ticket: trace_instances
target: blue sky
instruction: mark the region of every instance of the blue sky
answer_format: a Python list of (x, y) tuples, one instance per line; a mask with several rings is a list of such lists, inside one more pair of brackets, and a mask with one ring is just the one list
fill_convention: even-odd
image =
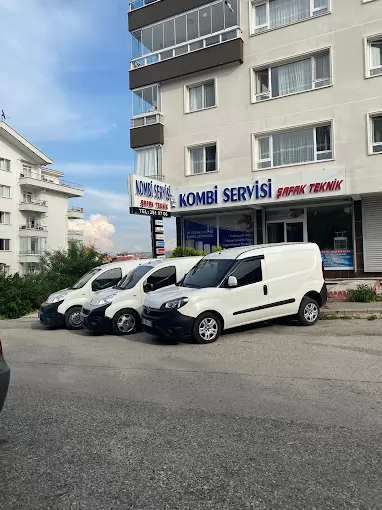
[[(110, 230), (109, 222), (115, 227), (115, 234), (103, 246), (115, 252), (124, 250), (137, 251), (150, 249), (149, 219), (128, 215), (127, 174), (133, 170), (134, 154), (129, 145), (129, 133), (131, 113), (131, 96), (128, 87), (128, 75), (130, 56), (130, 37), (127, 24), (128, 0), (0, 0), (0, 17), (2, 24), (0, 35), (1, 55), (0, 106), (10, 118), (7, 122), (52, 158), (56, 169), (64, 171), (66, 180), (83, 184), (85, 188), (85, 198), (73, 201), (73, 205), (84, 206), (86, 219), (95, 214), (105, 216), (105, 237)], [(175, 244), (174, 222), (169, 219), (166, 223), (166, 236), (169, 248)], [(102, 221), (101, 231), (96, 233), (102, 246)]]

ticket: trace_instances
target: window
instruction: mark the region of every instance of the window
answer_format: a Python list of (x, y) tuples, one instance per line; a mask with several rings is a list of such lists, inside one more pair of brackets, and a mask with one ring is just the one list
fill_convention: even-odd
[(9, 186), (1, 185), (0, 186), (0, 198), (10, 198), (10, 192), (11, 188)]
[(162, 152), (161, 147), (148, 147), (145, 149), (137, 149), (135, 152), (135, 173), (143, 177), (150, 177), (153, 179), (157, 179), (161, 180), (162, 176)]
[(0, 239), (0, 251), (9, 251), (10, 249), (10, 239)]
[(200, 217), (184, 220), (184, 238), (186, 246), (203, 252), (207, 254), (211, 253), (213, 249), (217, 247), (217, 222), (215, 216), (206, 218)]
[(368, 41), (369, 63), (369, 76), (375, 76), (382, 75), (382, 36), (379, 36), (378, 39), (371, 39)]
[(40, 224), (40, 223), (38, 219), (34, 217), (27, 217), (26, 220), (26, 228), (31, 229), (35, 229), (39, 228)]
[(0, 158), (0, 170), (10, 172), (10, 160), (4, 159), (5, 158)]
[(216, 106), (215, 83), (214, 81), (210, 81), (199, 85), (193, 86), (188, 87), (188, 111), (193, 112), (204, 109), (210, 108)]
[(325, 160), (332, 159), (333, 155), (332, 143), (331, 124), (325, 124), (320, 126), (310, 127), (276, 133), (270, 135), (258, 137), (258, 145), (257, 168), (262, 169)]
[(371, 117), (371, 121), (372, 141), (372, 153), (382, 153), (382, 114), (380, 115)]
[(261, 260), (257, 259), (248, 259), (250, 260), (245, 260), (236, 268), (232, 274), (232, 276), (236, 277), (238, 282), (238, 287), (242, 287), (248, 285), (260, 282), (262, 281), (262, 275)]
[(159, 86), (157, 84), (138, 89), (132, 91), (133, 102), (132, 107), (132, 127), (139, 127), (150, 124), (154, 124), (159, 121), (157, 114), (160, 110), (160, 99)]
[(260, 101), (323, 87), (331, 84), (330, 61), (330, 55), (328, 50), (322, 53), (293, 62), (255, 71), (256, 91), (256, 101)]
[(10, 223), (10, 214), (11, 213), (7, 212), (0, 211), (0, 224), (2, 224), (9, 225)]
[(122, 277), (122, 273), (121, 268), (117, 267), (106, 271), (99, 275), (92, 283), (92, 291), (96, 291), (114, 286), (120, 281)]
[(208, 145), (201, 147), (189, 148), (190, 159), (190, 174), (193, 175), (210, 172), (217, 171), (217, 156), (216, 143), (214, 144)]
[(285, 26), (322, 14), (329, 13), (329, 4), (330, 0), (264, 0), (266, 1), (253, 2), (253, 11), (252, 16), (253, 20), (254, 32), (256, 34), (269, 30)]
[(20, 237), (20, 254), (30, 254), (39, 255), (43, 253), (46, 248), (46, 239), (42, 238), (34, 237)]
[(174, 285), (176, 282), (176, 268), (173, 266), (170, 267), (162, 268), (158, 270), (148, 277), (147, 282), (148, 284), (153, 285), (153, 291), (170, 285)]
[(30, 192), (23, 192), (23, 202), (30, 203), (32, 203), (33, 199), (33, 194)]
[[(228, 39), (237, 37), (236, 30), (230, 30), (238, 26), (238, 0), (219, 0), (212, 4), (207, 5), (153, 25), (132, 32), (132, 59), (133, 68), (152, 63), (196, 50)], [(224, 32), (223, 36), (215, 38), (212, 34), (220, 34)]]
[(27, 177), (31, 177), (32, 175), (32, 166), (27, 164), (23, 164), (22, 176)]
[(10, 275), (10, 265), (0, 264), (0, 272), (2, 272), (5, 277), (6, 277)]

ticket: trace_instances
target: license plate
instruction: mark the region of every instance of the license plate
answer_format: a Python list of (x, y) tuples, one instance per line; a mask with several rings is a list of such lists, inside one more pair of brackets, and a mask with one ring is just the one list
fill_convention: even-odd
[(144, 326), (151, 327), (153, 326), (153, 322), (151, 320), (143, 319), (142, 318), (142, 323)]

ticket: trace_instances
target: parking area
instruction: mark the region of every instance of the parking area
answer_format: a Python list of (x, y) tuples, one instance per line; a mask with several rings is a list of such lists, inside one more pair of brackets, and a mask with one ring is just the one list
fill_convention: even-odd
[(382, 323), (378, 321), (321, 321), (311, 329), (281, 324), (259, 325), (223, 335), (216, 343), (208, 345), (166, 344), (141, 333), (129, 337), (95, 336), (86, 332), (45, 331), (34, 319), (0, 322), (0, 335), (12, 373), (10, 392), (0, 420), (0, 458), (5, 477), (0, 479), (0, 504), (7, 509), (127, 508), (142, 509), (213, 509), (380, 508), (382, 404)]

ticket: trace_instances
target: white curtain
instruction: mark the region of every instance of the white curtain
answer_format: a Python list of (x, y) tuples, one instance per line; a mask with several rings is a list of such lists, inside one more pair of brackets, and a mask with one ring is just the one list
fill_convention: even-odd
[(310, 16), (310, 0), (270, 0), (269, 6), (270, 12), (270, 27), (273, 28), (278, 27), (283, 25), (287, 25)]
[(190, 150), (191, 168), (191, 174), (199, 174), (204, 172), (204, 155), (205, 149), (203, 148), (196, 148)]
[(203, 108), (203, 86), (199, 86), (197, 87), (193, 87), (189, 89), (189, 99), (190, 103), (189, 105), (190, 111), (195, 111)]
[(159, 174), (158, 167), (158, 149), (155, 147), (151, 148), (143, 149), (136, 151), (135, 173), (140, 176), (145, 177), (157, 176)]
[(305, 129), (273, 135), (273, 166), (278, 166), (295, 164), (305, 162), (314, 161), (314, 133), (313, 129)]
[(272, 69), (272, 96), (276, 97), (311, 89), (312, 87), (312, 69), (311, 60), (308, 59), (276, 67)]
[(371, 65), (372, 69), (382, 66), (382, 41), (377, 41), (379, 42), (371, 43)]
[(256, 22), (255, 20), (256, 27), (258, 27), (263, 26), (267, 24), (267, 19), (266, 6), (267, 5), (264, 4), (260, 5), (254, 6), (255, 10), (255, 16)]

